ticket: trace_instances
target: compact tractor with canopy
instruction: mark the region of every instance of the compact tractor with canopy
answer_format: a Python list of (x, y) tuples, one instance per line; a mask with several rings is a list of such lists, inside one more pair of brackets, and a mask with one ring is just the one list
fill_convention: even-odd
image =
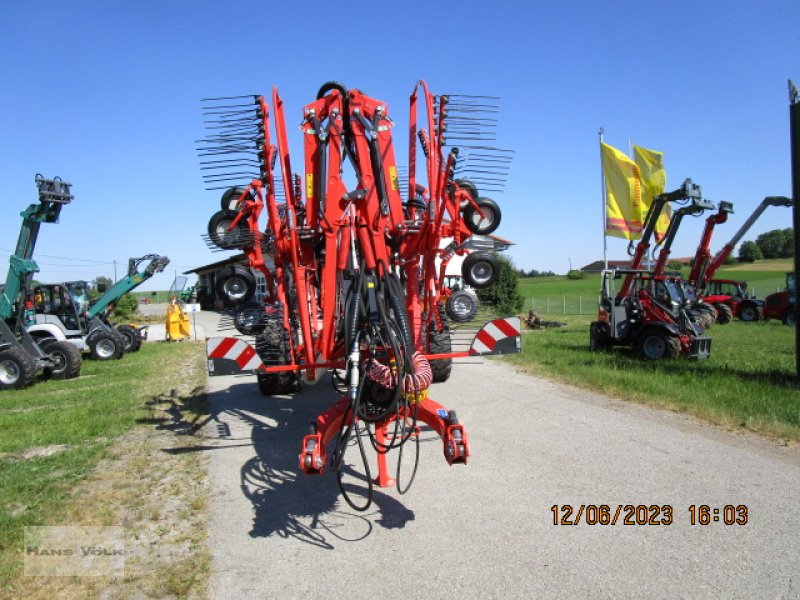
[(80, 349), (88, 352), (95, 360), (108, 360), (120, 358), (124, 352), (138, 351), (147, 334), (147, 326), (139, 327), (129, 324), (113, 325), (110, 321), (111, 314), (122, 297), (165, 268), (169, 263), (169, 257), (150, 254), (141, 257), (129, 259), (127, 275), (107, 289), (103, 285), (97, 290), (102, 294), (92, 302), (89, 295), (89, 283), (85, 281), (72, 281), (61, 284), (41, 284), (34, 289), (35, 324), (28, 328), (32, 331), (47, 325), (59, 328), (64, 336)]
[[(235, 369), (256, 371), (259, 390), (266, 395), (294, 392), (300, 379), (313, 383), (328, 370), (340, 398), (313, 422), (311, 432), (302, 440), (299, 464), (304, 473), (321, 473), (329, 464), (336, 473), (344, 497), (358, 510), (370, 505), (373, 482), (364, 450), (367, 438), (377, 453), (377, 486), (393, 484), (387, 470), (386, 452), (413, 444), (419, 450), (419, 424), (426, 423), (441, 437), (447, 463), (466, 463), (469, 453), (468, 436), (455, 413), (434, 401), (429, 391), (431, 383), (448, 379), (454, 358), (519, 350), (519, 318), (496, 319), (480, 330), (468, 352), (453, 352), (444, 307), (444, 273), (454, 255), (465, 256), (462, 272), (465, 282), (476, 288), (492, 285), (499, 272), (496, 256), (482, 249), (486, 238), (500, 224), (501, 210), (493, 200), (478, 193), (479, 186), (490, 190), (506, 174), (511, 153), (479, 143), (481, 131), (495, 127), (493, 97), (432, 95), (421, 80), (410, 96), (409, 157), (407, 171), (397, 166), (391, 132), (394, 124), (386, 103), (334, 82), (323, 84), (315, 100), (303, 108), (301, 129), (304, 142), (304, 176), (295, 174), (290, 163), (283, 102), (274, 88), (270, 107), (263, 96), (218, 99), (205, 111), (214, 133), (200, 147), (206, 169), (234, 167), (233, 173), (208, 178), (213, 182), (241, 178), (238, 168), (250, 166), (258, 171), (248, 186), (229, 188), (222, 194), (221, 209), (209, 221), (208, 240), (221, 249), (243, 249), (250, 267), (232, 266), (216, 278), (216, 290), (236, 312), (234, 321), (241, 334), (256, 337), (253, 345), (240, 338), (210, 338), (207, 343), (212, 375)], [(369, 487), (365, 505), (356, 505), (341, 483), (346, 449), (358, 446)], [(261, 274), (266, 282), (265, 301), (254, 304), (256, 281), (251, 269)], [(219, 158), (255, 149), (255, 158)], [(349, 162), (355, 184), (347, 185), (343, 171)], [(447, 143), (466, 141), (457, 148)], [(265, 212), (266, 227), (259, 225)]]
[[(641, 238), (637, 246), (630, 270), (603, 270), (598, 319), (590, 324), (590, 350), (597, 350), (620, 346), (632, 347), (644, 358), (650, 360), (675, 357), (681, 354), (694, 358), (706, 358), (710, 352), (711, 339), (703, 334), (703, 328), (687, 310), (686, 295), (676, 279), (663, 274), (663, 264), (661, 266), (661, 274), (641, 269), (658, 219), (666, 204), (688, 202), (686, 206), (678, 210), (673, 218), (679, 219), (685, 214), (696, 214), (714, 206), (702, 198), (700, 188), (687, 179), (679, 189), (655, 196), (647, 213)], [(660, 255), (661, 263), (665, 263), (669, 253), (667, 245), (667, 252)], [(616, 280), (622, 278), (622, 282), (617, 292)], [(675, 224), (670, 237), (674, 238)]]

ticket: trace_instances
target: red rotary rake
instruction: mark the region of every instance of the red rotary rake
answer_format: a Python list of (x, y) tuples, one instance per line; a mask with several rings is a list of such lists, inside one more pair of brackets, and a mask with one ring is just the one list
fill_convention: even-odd
[[(333, 82), (321, 86), (316, 100), (304, 107), (301, 128), (304, 140), (305, 177), (292, 174), (282, 99), (274, 88), (270, 107), (263, 96), (212, 99), (204, 110), (212, 133), (199, 147), (209, 184), (253, 178), (246, 187), (227, 188), (222, 197), (222, 209), (209, 220), (208, 240), (220, 249), (243, 249), (252, 269), (261, 273), (267, 285), (263, 302), (253, 302), (257, 283), (250, 269), (234, 265), (217, 277), (216, 289), (236, 312), (234, 321), (240, 333), (255, 336), (254, 347), (240, 338), (212, 338), (207, 341), (210, 370), (217, 375), (234, 368), (256, 371), (260, 392), (267, 395), (295, 392), (300, 378), (314, 382), (327, 370), (341, 398), (317, 418), (302, 442), (299, 463), (304, 473), (321, 473), (330, 463), (346, 501), (359, 510), (369, 507), (373, 486), (363, 440), (368, 437), (378, 454), (378, 486), (394, 484), (387, 470), (386, 453), (412, 440), (418, 453), (420, 422), (427, 424), (442, 438), (447, 463), (466, 463), (469, 453), (468, 435), (455, 416), (428, 395), (430, 384), (449, 378), (452, 358), (520, 351), (520, 325), (518, 317), (493, 320), (479, 331), (468, 352), (453, 352), (443, 308), (444, 272), (454, 255), (465, 256), (461, 275), (476, 289), (493, 284), (500, 269), (487, 237), (500, 223), (501, 212), (494, 200), (479, 195), (477, 187), (500, 188), (511, 159), (511, 152), (480, 144), (496, 125), (493, 97), (432, 95), (421, 80), (410, 97), (409, 166), (402, 175), (396, 163), (391, 134), (392, 122), (386, 103)], [(358, 444), (369, 484), (366, 505), (356, 506), (342, 486), (342, 466), (346, 449), (353, 438)], [(351, 163), (357, 184), (350, 191), (343, 178), (345, 163)], [(447, 142), (466, 142), (445, 152)], [(263, 230), (258, 222), (265, 211), (268, 220)], [(424, 171), (417, 169), (418, 158), (424, 159)], [(329, 464), (327, 448), (335, 440)], [(278, 164), (280, 180), (273, 174)]]

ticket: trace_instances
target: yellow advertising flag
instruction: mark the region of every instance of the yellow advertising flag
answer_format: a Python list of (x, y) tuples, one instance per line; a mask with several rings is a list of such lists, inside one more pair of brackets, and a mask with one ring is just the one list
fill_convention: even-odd
[[(655, 196), (664, 193), (666, 186), (666, 173), (663, 166), (663, 153), (633, 145), (634, 159), (639, 169), (642, 183), (642, 215), (645, 216)], [(661, 213), (654, 232), (656, 241), (659, 242), (664, 238), (671, 219), (671, 208), (668, 204)]]
[(623, 153), (609, 145), (601, 142), (601, 151), (602, 165), (606, 191), (606, 234), (612, 236), (633, 240), (641, 236), (643, 213), (642, 208), (642, 194), (639, 169), (635, 162)]

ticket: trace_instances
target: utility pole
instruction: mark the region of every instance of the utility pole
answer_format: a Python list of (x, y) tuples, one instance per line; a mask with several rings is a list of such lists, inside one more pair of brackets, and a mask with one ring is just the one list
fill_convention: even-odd
[[(800, 208), (798, 204), (800, 200), (800, 94), (791, 80), (789, 81), (790, 119), (791, 172), (792, 177), (793, 221), (794, 243), (794, 264), (795, 278), (800, 271), (800, 259), (798, 255), (800, 251), (800, 237), (797, 232), (800, 224)], [(794, 292), (795, 331), (796, 382), (800, 383), (800, 328), (797, 324), (799, 314), (797, 296), (797, 288)]]

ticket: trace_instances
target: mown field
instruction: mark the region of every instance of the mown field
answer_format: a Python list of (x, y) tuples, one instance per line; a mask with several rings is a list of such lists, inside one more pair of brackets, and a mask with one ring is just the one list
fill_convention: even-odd
[[(595, 317), (599, 275), (574, 281), (561, 276), (520, 280), (520, 289), (527, 301), (526, 310), (530, 307), (530, 299), (544, 296), (574, 298), (591, 294), (595, 300), (582, 315), (562, 315), (560, 303), (552, 302), (554, 310), (548, 314), (537, 305), (537, 312), (568, 323), (566, 327), (528, 332), (523, 336), (523, 354), (506, 359), (535, 373), (554, 378), (587, 389), (638, 402), (688, 413), (716, 424), (744, 428), (785, 439), (800, 440), (800, 390), (794, 381), (794, 330), (777, 321), (744, 323), (737, 320), (726, 326), (716, 325), (707, 332), (713, 338), (711, 357), (703, 362), (680, 358), (666, 361), (646, 362), (624, 348), (594, 353), (588, 350), (589, 324)], [(744, 279), (757, 289), (770, 287), (770, 291), (784, 286), (784, 272), (791, 269), (791, 261), (758, 261), (746, 269), (729, 267), (717, 273), (720, 278)]]
[[(596, 313), (596, 305), (600, 287), (600, 274), (592, 274), (583, 279), (571, 280), (564, 276), (554, 276), (531, 278), (520, 278), (519, 283), (519, 290), (525, 298), (524, 310), (534, 309), (542, 315), (590, 315)], [(791, 259), (760, 260), (748, 265), (730, 265), (720, 268), (715, 277), (722, 279), (745, 280), (748, 284), (748, 290), (763, 299), (766, 295), (785, 288), (785, 273), (794, 269)]]
[(12, 579), (21, 568), (22, 560), (20, 553), (25, 526), (59, 524), (72, 489), (86, 477), (121, 436), (137, 426), (152, 425), (155, 398), (174, 396), (174, 387), (190, 378), (201, 390), (204, 385), (204, 346), (201, 342), (180, 344), (146, 344), (139, 353), (125, 355), (122, 360), (110, 362), (84, 361), (80, 377), (63, 381), (38, 381), (25, 389), (0, 392), (0, 597), (10, 589)]

